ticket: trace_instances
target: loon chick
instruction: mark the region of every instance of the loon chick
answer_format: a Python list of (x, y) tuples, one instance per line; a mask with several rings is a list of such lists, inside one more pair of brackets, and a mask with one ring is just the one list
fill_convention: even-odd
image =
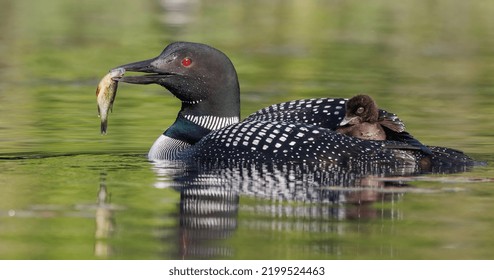
[(345, 116), (336, 129), (339, 133), (365, 140), (376, 140), (380, 141), (384, 140), (397, 141), (407, 143), (411, 149), (418, 149), (427, 155), (432, 155), (431, 149), (420, 142), (407, 132), (405, 130), (405, 124), (394, 114), (378, 108), (376, 103), (369, 95), (357, 95), (349, 99), (346, 105), (346, 112)]
[[(176, 42), (167, 46), (160, 55), (154, 58), (119, 66), (127, 71), (151, 73), (143, 76), (125, 76), (118, 81), (136, 84), (157, 84), (166, 88), (183, 103), (175, 121), (154, 143), (148, 154), (149, 160), (176, 160), (187, 159), (211, 161), (258, 162), (288, 163), (292, 162), (309, 163), (386, 163), (397, 164), (416, 161), (425, 156), (420, 149), (410, 149), (411, 145), (404, 141), (367, 141), (342, 135), (334, 131), (344, 114), (345, 99), (315, 99), (294, 101), (271, 106), (255, 113), (240, 123), (240, 91), (236, 71), (230, 59), (220, 51), (204, 44), (184, 42)], [(318, 122), (322, 115), (328, 120), (324, 122)], [(289, 108), (294, 104), (298, 105), (287, 110), (277, 110), (283, 108)], [(311, 114), (314, 109), (318, 114)]]
[(386, 140), (386, 134), (382, 126), (386, 126), (393, 131), (398, 132), (403, 132), (405, 129), (404, 125), (399, 119), (395, 119), (395, 121), (389, 121), (389, 119), (384, 118), (380, 118), (378, 107), (374, 100), (369, 95), (357, 95), (348, 100), (346, 104), (346, 114), (336, 131), (346, 135), (366, 140)]

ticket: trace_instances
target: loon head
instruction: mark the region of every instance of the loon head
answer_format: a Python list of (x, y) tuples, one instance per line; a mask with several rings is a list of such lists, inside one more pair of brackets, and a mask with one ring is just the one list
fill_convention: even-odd
[(122, 68), (129, 72), (142, 72), (150, 74), (139, 76), (125, 76), (118, 81), (135, 84), (157, 84), (166, 88), (182, 102), (181, 115), (202, 116), (233, 117), (239, 118), (240, 113), (240, 93), (238, 80), (235, 68), (229, 58), (222, 52), (212, 47), (203, 44), (187, 42), (176, 42), (167, 46), (159, 56), (151, 59), (127, 64), (117, 67)]
[(373, 123), (377, 122), (379, 118), (379, 110), (377, 105), (371, 97), (367, 95), (358, 95), (351, 98), (346, 104), (346, 114), (344, 118), (340, 124), (340, 126), (350, 125), (354, 125), (359, 124), (364, 122)]

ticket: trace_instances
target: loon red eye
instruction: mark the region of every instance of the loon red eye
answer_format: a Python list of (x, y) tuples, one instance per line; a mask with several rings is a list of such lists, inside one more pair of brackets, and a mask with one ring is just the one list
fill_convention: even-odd
[(183, 66), (187, 67), (191, 65), (192, 61), (190, 58), (187, 57), (183, 59), (182, 60), (181, 62)]

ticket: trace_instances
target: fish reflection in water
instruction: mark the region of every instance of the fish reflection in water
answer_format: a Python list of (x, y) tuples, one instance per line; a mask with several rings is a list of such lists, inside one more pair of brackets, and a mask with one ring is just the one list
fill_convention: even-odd
[(95, 235), (94, 254), (95, 256), (104, 258), (108, 257), (112, 254), (112, 250), (107, 240), (111, 237), (115, 230), (115, 223), (114, 214), (115, 208), (111, 205), (110, 200), (110, 195), (107, 189), (106, 182), (106, 173), (100, 173), (100, 186), (97, 195), (97, 202), (95, 216)]
[[(255, 165), (238, 164), (234, 167), (221, 164), (186, 164), (182, 162), (163, 161), (154, 163), (154, 170), (158, 176), (156, 187), (161, 188), (171, 187), (180, 192), (179, 225), (179, 249), (176, 257), (187, 259), (230, 258), (236, 253), (222, 241), (232, 237), (239, 226), (252, 231), (294, 231), (345, 234), (347, 225), (341, 221), (350, 220), (386, 219), (391, 220), (401, 219), (401, 213), (392, 207), (378, 208), (373, 204), (394, 202), (402, 198), (404, 192), (399, 190), (409, 185), (399, 180), (385, 180), (390, 176), (406, 176), (416, 173), (417, 166), (406, 166), (395, 168), (372, 166), (365, 166), (352, 170), (335, 167), (321, 168), (317, 166), (301, 165)], [(332, 254), (338, 251), (337, 245), (321, 244), (328, 253)], [(458, 172), (468, 168), (459, 166), (437, 171), (446, 172)], [(249, 218), (238, 219), (239, 211)], [(240, 205), (240, 200), (245, 198), (249, 201)]]

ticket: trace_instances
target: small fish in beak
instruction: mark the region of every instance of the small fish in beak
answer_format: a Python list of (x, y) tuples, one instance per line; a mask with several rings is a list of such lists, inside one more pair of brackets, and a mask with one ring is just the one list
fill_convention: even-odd
[(106, 134), (107, 128), (107, 124), (108, 114), (112, 109), (113, 103), (115, 99), (118, 85), (118, 80), (123, 77), (125, 73), (125, 69), (121, 68), (117, 68), (112, 70), (102, 78), (96, 90), (97, 102), (98, 106), (98, 114), (101, 120), (101, 134)]

